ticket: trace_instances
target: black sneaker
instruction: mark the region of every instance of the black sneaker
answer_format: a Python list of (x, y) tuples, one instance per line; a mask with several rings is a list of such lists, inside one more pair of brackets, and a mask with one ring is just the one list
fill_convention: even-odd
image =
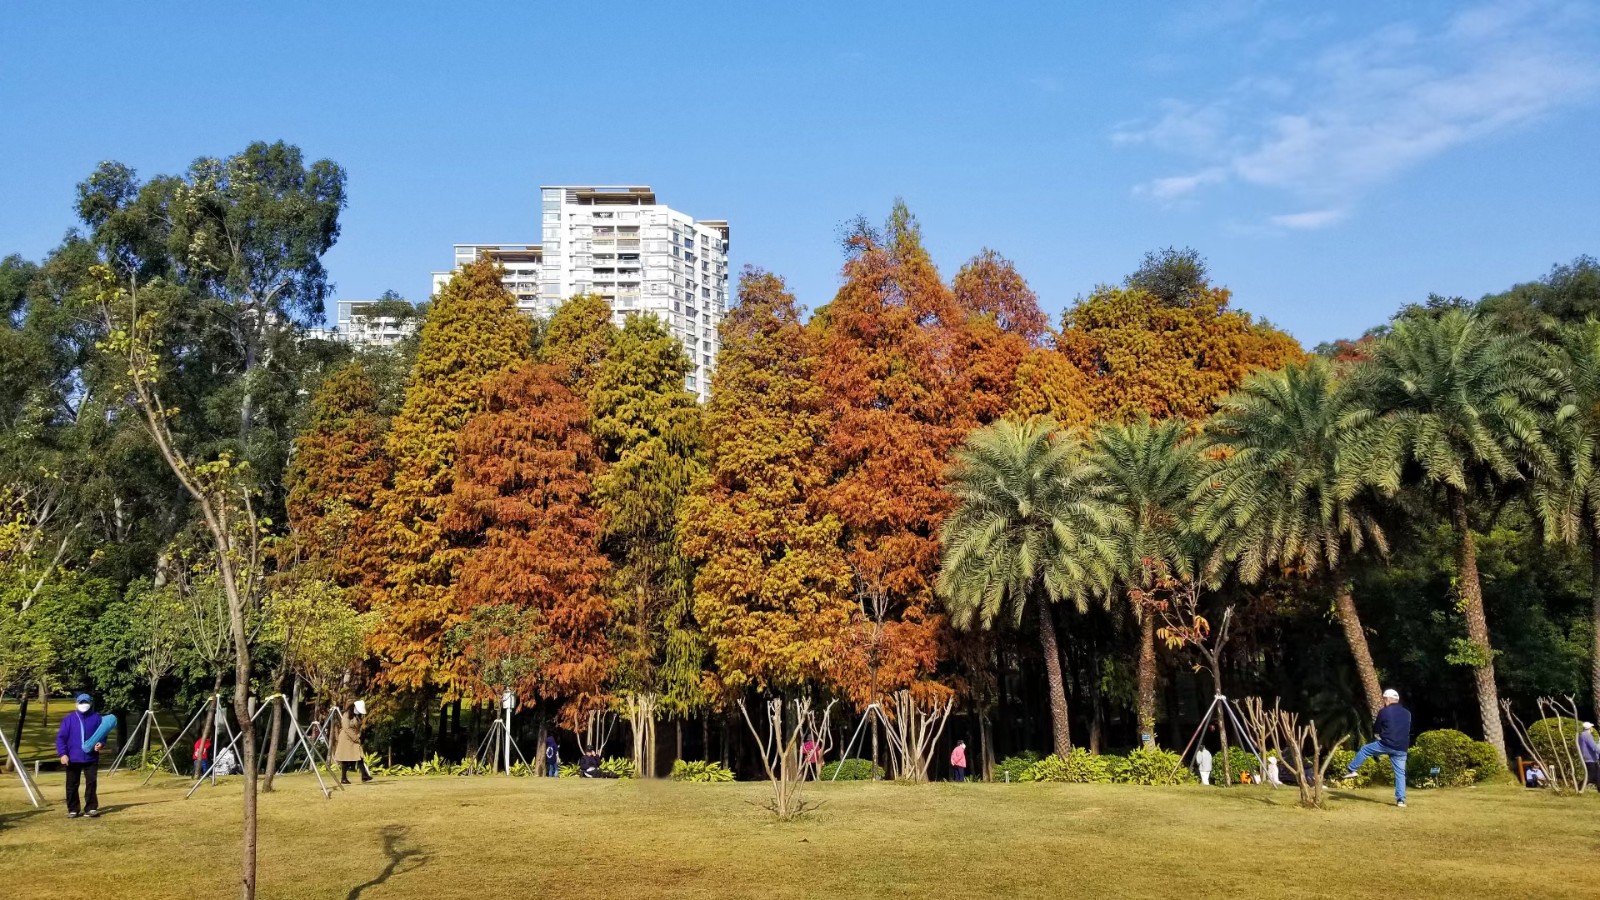
[(100, 815), (100, 811), (97, 809), (90, 809), (85, 814), (86, 816), (92, 818), (98, 817)]
[(78, 818), (80, 815), (80, 813), (76, 811), (68, 811), (67, 816), (69, 819), (74, 818)]

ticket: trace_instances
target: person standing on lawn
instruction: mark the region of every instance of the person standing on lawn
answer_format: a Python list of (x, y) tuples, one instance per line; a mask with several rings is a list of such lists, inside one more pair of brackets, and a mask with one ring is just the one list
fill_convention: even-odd
[(1580, 755), (1586, 769), (1588, 783), (1600, 793), (1600, 742), (1597, 742), (1594, 723), (1583, 722), (1579, 742)]
[[(103, 746), (103, 742), (97, 742), (88, 750), (84, 744), (96, 734), (103, 716), (92, 710), (92, 698), (87, 693), (80, 693), (76, 699), (76, 711), (63, 717), (56, 738), (56, 747), (60, 762), (66, 771), (66, 799), (69, 818), (76, 818), (83, 814), (89, 817), (99, 817), (97, 782), (99, 756), (98, 752)], [(79, 801), (79, 781), (84, 782), (83, 806)]]
[(1358, 770), (1368, 759), (1378, 755), (1388, 755), (1393, 769), (1397, 807), (1406, 808), (1405, 784), (1407, 755), (1411, 737), (1411, 713), (1401, 705), (1398, 692), (1392, 688), (1384, 691), (1383, 696), (1384, 704), (1375, 718), (1374, 729), (1376, 740), (1362, 747), (1350, 763), (1343, 775), (1346, 780), (1354, 778)]
[(365, 768), (364, 751), (361, 741), (365, 707), (363, 701), (356, 701), (340, 712), (340, 718), (334, 750), (334, 760), (341, 764), (341, 784), (350, 784), (348, 776), (352, 769), (358, 769), (363, 782), (371, 781), (372, 777)]
[(1210, 786), (1213, 768), (1213, 756), (1202, 742), (1196, 752), (1194, 759), (1202, 785)]
[(546, 777), (555, 778), (559, 776), (559, 757), (558, 744), (554, 734), (548, 734), (546, 740), (544, 755), (546, 770)]
[(959, 783), (965, 781), (967, 766), (966, 744), (964, 740), (958, 740), (949, 760), (953, 770), (953, 780)]

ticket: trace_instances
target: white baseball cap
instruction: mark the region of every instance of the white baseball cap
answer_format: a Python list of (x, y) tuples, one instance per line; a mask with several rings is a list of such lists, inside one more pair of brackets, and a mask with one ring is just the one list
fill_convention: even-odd
[(356, 700), (353, 705), (355, 713), (359, 715), (366, 715), (366, 708), (364, 700)]
[(1398, 700), (1400, 699), (1398, 691), (1392, 688), (1384, 691), (1382, 695), (1384, 699), (1394, 700)]
[(1582, 730), (1593, 730), (1595, 726), (1593, 723), (1587, 722), (1582, 722)]

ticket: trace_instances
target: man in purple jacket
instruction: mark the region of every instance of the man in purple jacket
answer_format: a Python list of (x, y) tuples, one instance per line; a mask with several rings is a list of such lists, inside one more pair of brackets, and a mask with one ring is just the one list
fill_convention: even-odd
[(84, 750), (84, 743), (96, 734), (102, 719), (101, 714), (92, 711), (92, 699), (87, 693), (77, 695), (77, 710), (63, 717), (56, 738), (56, 747), (61, 763), (66, 769), (66, 796), (69, 819), (80, 816), (79, 793), (79, 780), (85, 781), (84, 814), (91, 818), (99, 815), (97, 791), (98, 753), (104, 742), (94, 744), (91, 750)]

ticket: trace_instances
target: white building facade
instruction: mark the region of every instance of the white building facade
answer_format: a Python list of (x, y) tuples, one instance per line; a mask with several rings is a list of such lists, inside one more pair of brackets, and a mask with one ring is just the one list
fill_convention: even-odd
[(419, 319), (413, 316), (403, 318), (377, 315), (372, 314), (372, 308), (381, 300), (338, 300), (337, 305), (337, 328), (323, 334), (329, 339), (361, 346), (393, 346), (416, 331)]
[[(455, 268), (486, 255), (498, 259), (505, 268), (504, 283), (525, 313), (546, 317), (565, 299), (581, 293), (596, 293), (609, 303), (619, 326), (628, 313), (654, 313), (681, 342), (693, 365), (685, 386), (704, 400), (708, 395), (718, 349), (718, 329), (728, 305), (729, 277), (728, 265), (729, 227), (725, 220), (698, 220), (661, 203), (649, 186), (543, 186), (540, 192), (541, 244), (456, 244)], [(450, 272), (435, 272), (435, 293), (450, 276)]]

